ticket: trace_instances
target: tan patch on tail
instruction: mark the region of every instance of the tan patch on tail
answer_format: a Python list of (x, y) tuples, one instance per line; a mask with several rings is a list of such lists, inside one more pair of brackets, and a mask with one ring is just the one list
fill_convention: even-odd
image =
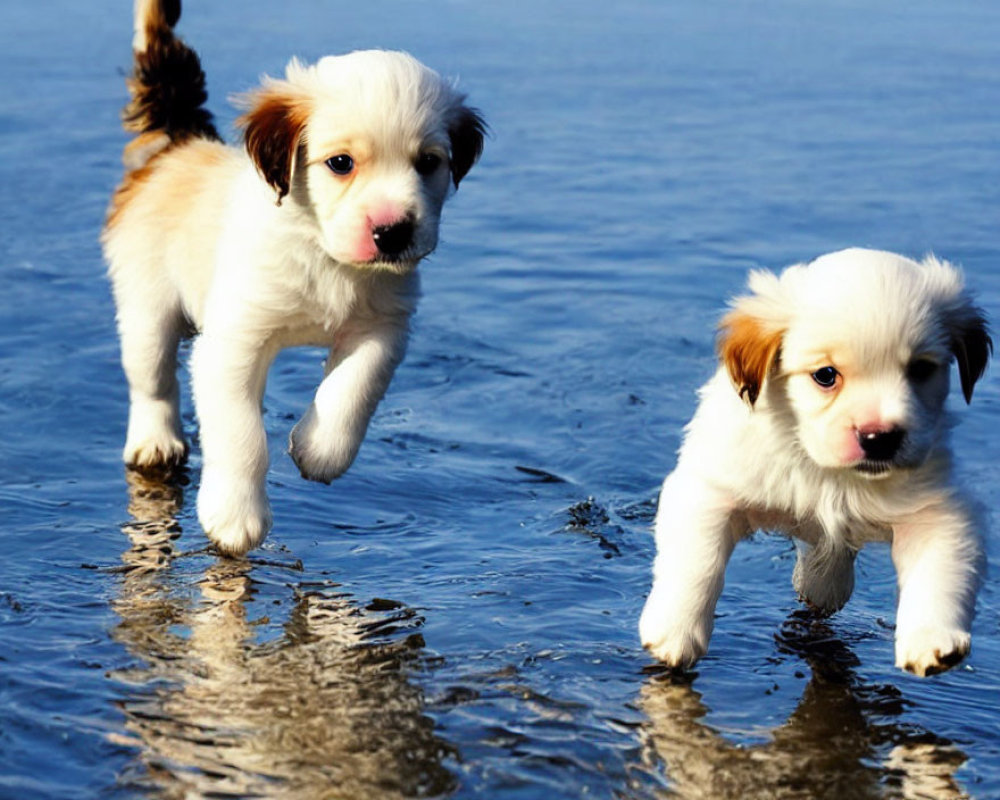
[(134, 30), (133, 49), (137, 52), (143, 52), (148, 48), (150, 40), (154, 38), (158, 32), (171, 30), (176, 23), (180, 15), (180, 0), (136, 0), (134, 7)]
[(123, 161), (127, 170), (137, 170), (145, 166), (151, 159), (171, 145), (170, 137), (163, 132), (155, 131), (141, 134), (127, 144), (123, 151)]
[(173, 26), (180, 14), (179, 0), (137, 0), (135, 8), (135, 37), (133, 41), (133, 71), (126, 81), (131, 98), (123, 113), (123, 125), (126, 130), (141, 134), (160, 131), (168, 135), (172, 142), (179, 143), (193, 137), (220, 139), (212, 121), (212, 116), (204, 106), (207, 99), (204, 74), (197, 54), (173, 33)]

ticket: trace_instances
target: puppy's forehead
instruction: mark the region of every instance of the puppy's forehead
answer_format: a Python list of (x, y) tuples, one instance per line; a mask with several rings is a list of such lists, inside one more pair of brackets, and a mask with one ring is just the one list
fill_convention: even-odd
[(323, 57), (315, 67), (322, 98), (329, 102), (346, 105), (359, 112), (377, 111), (383, 114), (394, 108), (426, 107), (439, 113), (449, 102), (453, 93), (450, 85), (435, 72), (407, 53), (396, 51), (366, 50), (343, 55)]
[(402, 151), (418, 147), (429, 139), (447, 143), (446, 115), (458, 94), (436, 73), (408, 54), (394, 51), (369, 50), (322, 58), (315, 66), (316, 91), (310, 124), (311, 145), (320, 147), (344, 137), (364, 138), (377, 148)]
[(947, 334), (942, 323), (940, 305), (958, 289), (958, 278), (953, 268), (934, 262), (919, 263), (895, 254), (878, 251), (854, 249), (824, 256), (808, 265), (791, 268), (785, 275), (795, 308), (793, 322), (788, 332), (787, 345), (803, 354), (826, 350), (830, 352), (849, 353), (852, 360), (870, 364), (905, 361), (918, 351), (947, 350)]

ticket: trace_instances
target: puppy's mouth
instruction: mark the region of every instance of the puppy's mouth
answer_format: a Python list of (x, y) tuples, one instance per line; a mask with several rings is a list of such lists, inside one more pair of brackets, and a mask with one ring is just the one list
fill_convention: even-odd
[(855, 471), (869, 478), (882, 478), (900, 469), (915, 466), (914, 457), (914, 448), (909, 444), (910, 438), (906, 430), (898, 425), (892, 427), (864, 428), (856, 431), (857, 442), (863, 452), (863, 458), (852, 466)]
[(369, 267), (389, 271), (400, 274), (409, 272), (415, 269), (417, 265), (428, 253), (413, 251), (408, 250), (398, 254), (389, 255), (379, 254), (371, 260), (364, 264)]
[(431, 243), (427, 234), (424, 223), (413, 214), (407, 214), (384, 224), (373, 224), (370, 229), (370, 240), (364, 243), (363, 250), (367, 250), (368, 259), (364, 262), (367, 266), (379, 268), (398, 273), (404, 273), (413, 270), (419, 261), (431, 252), (436, 241)]
[(866, 459), (853, 465), (852, 469), (857, 473), (869, 478), (883, 478), (892, 474), (917, 469), (923, 464), (925, 459), (909, 454), (903, 455), (901, 454), (893, 459), (887, 460)]
[(853, 469), (857, 472), (869, 478), (878, 478), (887, 477), (898, 465), (892, 461), (874, 460), (866, 459), (854, 465)]

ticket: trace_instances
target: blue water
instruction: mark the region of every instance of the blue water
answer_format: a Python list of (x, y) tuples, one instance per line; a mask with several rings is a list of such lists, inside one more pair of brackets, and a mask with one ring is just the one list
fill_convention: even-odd
[[(120, 463), (127, 399), (97, 237), (125, 138), (117, 122), (130, 55), (129, 3), (51, 1), (0, 6), (0, 420), (0, 797), (348, 797), (629, 798), (1000, 797), (1000, 597), (993, 579), (980, 596), (971, 658), (950, 673), (921, 681), (892, 667), (893, 572), (884, 548), (863, 552), (853, 601), (824, 625), (800, 616), (789, 582), (793, 553), (785, 540), (761, 535), (735, 552), (709, 653), (692, 681), (668, 681), (640, 649), (635, 626), (649, 578), (655, 496), (712, 362), (713, 320), (753, 266), (779, 267), (849, 244), (940, 255), (963, 265), (985, 308), (1000, 317), (1000, 7), (984, 2), (683, 2), (477, 3), (466, 0), (321, 5), (306, 0), (187, 3), (180, 30), (203, 54), (214, 110), (227, 130), (235, 115), (224, 100), (288, 60), (371, 46), (405, 49), (459, 80), (493, 127), (484, 157), (447, 208), (439, 251), (422, 266), (424, 291), (410, 346), (351, 472), (329, 487), (301, 481), (283, 446), (319, 379), (321, 354), (307, 349), (282, 355), (271, 375), (264, 412), (273, 455), (269, 487), (276, 523), (266, 546), (246, 562), (225, 562), (208, 553), (193, 510), (201, 460), (189, 401), (184, 421), (195, 445), (185, 484), (159, 484), (127, 474)], [(961, 476), (990, 510), (1000, 507), (1000, 396), (994, 370), (967, 409), (954, 395)]]

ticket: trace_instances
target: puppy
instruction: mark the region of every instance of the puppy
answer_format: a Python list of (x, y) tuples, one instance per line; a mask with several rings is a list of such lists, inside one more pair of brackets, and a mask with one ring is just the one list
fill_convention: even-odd
[(641, 643), (668, 666), (689, 667), (706, 652), (726, 565), (736, 543), (758, 529), (780, 531), (798, 540), (798, 558), (792, 581), (802, 599), (824, 613), (843, 607), (853, 590), (855, 554), (866, 542), (889, 541), (899, 588), (895, 641), (896, 665), (922, 676), (947, 669), (960, 661), (970, 649), (970, 623), (985, 561), (978, 520), (952, 483), (945, 404), (949, 389), (949, 363), (957, 361), (962, 390), (967, 403), (993, 349), (983, 315), (973, 304), (955, 267), (929, 256), (921, 264), (888, 252), (853, 249), (826, 255), (807, 265), (791, 266), (779, 275), (761, 270), (750, 274), (750, 295), (738, 298), (720, 325), (718, 372), (701, 390), (699, 407), (688, 427), (675, 470), (663, 483), (655, 524), (656, 550), (653, 585), (640, 620)]
[(261, 543), (272, 523), (264, 482), (269, 459), (260, 408), (269, 366), (280, 349), (303, 344), (330, 348), (323, 379), (307, 412), (290, 433), (290, 453), (304, 477), (326, 483), (342, 474), (354, 460), (372, 414), (405, 352), (409, 318), (418, 296), (417, 263), (436, 247), (441, 206), (481, 154), (485, 124), (452, 86), (406, 53), (369, 51), (324, 58), (312, 67), (291, 61), (284, 80), (267, 79), (244, 98), (244, 151), (224, 146), (205, 108), (204, 76), (197, 55), (172, 33), (180, 12), (178, 0), (136, 0), (133, 74), (128, 83), (132, 99), (124, 114), (124, 126), (138, 135), (125, 149), (126, 175), (113, 197), (101, 238), (116, 302), (123, 363), (129, 386), (130, 410), (123, 460), (133, 468), (178, 465), (187, 455), (178, 409), (177, 350), (181, 338), (197, 333), (190, 366), (204, 462), (197, 511), (205, 532), (223, 554), (240, 555)]

